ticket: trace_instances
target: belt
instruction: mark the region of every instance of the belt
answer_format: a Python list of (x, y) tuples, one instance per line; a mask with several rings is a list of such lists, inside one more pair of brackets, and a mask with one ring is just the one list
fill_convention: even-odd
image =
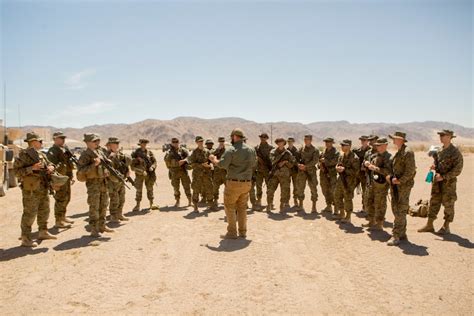
[(227, 179), (228, 181), (237, 182), (251, 182), (251, 180), (245, 180), (231, 179)]

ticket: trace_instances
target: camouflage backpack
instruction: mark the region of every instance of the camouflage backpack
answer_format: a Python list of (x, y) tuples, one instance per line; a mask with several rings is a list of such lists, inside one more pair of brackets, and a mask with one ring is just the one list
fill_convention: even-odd
[(417, 201), (414, 206), (410, 206), (408, 213), (412, 216), (415, 217), (427, 217), (428, 213), (429, 206), (429, 202), (430, 201), (421, 199)]

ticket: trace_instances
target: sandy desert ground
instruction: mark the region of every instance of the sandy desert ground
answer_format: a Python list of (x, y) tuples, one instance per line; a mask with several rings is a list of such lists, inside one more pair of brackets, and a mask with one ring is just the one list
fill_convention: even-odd
[[(43, 242), (35, 249), (19, 248), (21, 193), (17, 187), (0, 200), (1, 219), (0, 224), (0, 314), (54, 314), (75, 313), (100, 314), (105, 313), (120, 314), (169, 313), (176, 314), (242, 314), (314, 314), (318, 313), (373, 314), (425, 313), (430, 314), (473, 314), (473, 201), (473, 170), (474, 155), (466, 155), (463, 174), (459, 177), (457, 211), (451, 235), (443, 237), (428, 233), (415, 233), (427, 219), (409, 217), (408, 230), (409, 241), (399, 247), (388, 247), (385, 243), (390, 237), (393, 216), (389, 207), (385, 232), (371, 233), (361, 228), (362, 218), (354, 216), (353, 225), (340, 225), (320, 215), (299, 216), (291, 211), (286, 216), (256, 212), (249, 214), (248, 240), (220, 240), (219, 235), (225, 232), (224, 211), (195, 215), (187, 208), (173, 209), (174, 200), (164, 164), (160, 166), (155, 192), (162, 211), (131, 213), (134, 202), (134, 190), (128, 191), (125, 212), (131, 219), (95, 243), (84, 229), (87, 212), (85, 185), (77, 182), (73, 187), (73, 195), (68, 215), (76, 221), (72, 228), (59, 231), (50, 229), (59, 239)], [(430, 186), (423, 181), (431, 160), (422, 153), (417, 153), (418, 172), (411, 200), (412, 204), (419, 198), (428, 198)], [(360, 209), (360, 196), (355, 197), (355, 209)], [(320, 193), (319, 209), (323, 208), (324, 201)], [(442, 224), (442, 218), (436, 221), (436, 228)], [(304, 202), (309, 210), (309, 200)], [(51, 213), (50, 226), (54, 224)]]

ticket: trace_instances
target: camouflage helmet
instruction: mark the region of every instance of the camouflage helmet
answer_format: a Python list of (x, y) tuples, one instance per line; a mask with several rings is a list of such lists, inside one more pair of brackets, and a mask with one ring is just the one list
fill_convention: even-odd
[(231, 136), (238, 136), (242, 138), (246, 137), (245, 136), (243, 132), (240, 128), (236, 128), (231, 132)]
[(93, 142), (99, 140), (100, 140), (100, 136), (98, 134), (92, 133), (88, 133), (84, 134), (84, 138), (83, 141), (87, 143), (88, 142)]
[(61, 131), (57, 131), (53, 133), (53, 139), (60, 138), (66, 138), (66, 135)]
[(205, 144), (206, 145), (210, 144), (214, 144), (214, 141), (211, 139), (206, 139)]
[(24, 142), (39, 141), (43, 141), (43, 140), (37, 133), (33, 132), (29, 132), (28, 134), (27, 132), (26, 139), (25, 137)]

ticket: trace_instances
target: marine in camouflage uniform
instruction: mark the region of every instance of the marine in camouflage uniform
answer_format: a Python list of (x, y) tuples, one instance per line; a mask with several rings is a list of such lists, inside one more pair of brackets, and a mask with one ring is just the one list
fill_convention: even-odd
[(147, 139), (140, 139), (138, 143), (139, 147), (132, 154), (132, 159), (131, 168), (135, 173), (136, 202), (136, 205), (132, 211), (140, 211), (140, 205), (142, 198), (143, 185), (145, 185), (149, 202), (149, 210), (155, 210), (160, 208), (153, 203), (154, 199), (154, 193), (153, 191), (156, 180), (156, 172), (157, 162), (155, 157), (151, 150), (147, 149), (146, 147), (149, 142)]
[(439, 213), (441, 206), (444, 206), (444, 224), (438, 232), (438, 234), (446, 234), (450, 233), (450, 224), (453, 220), (455, 211), (454, 206), (457, 196), (456, 190), (457, 178), (461, 173), (463, 168), (463, 157), (459, 149), (452, 144), (452, 140), (455, 136), (453, 131), (449, 130), (445, 130), (438, 132), (440, 140), (443, 145), (442, 149), (434, 156), (435, 161), (431, 168), (435, 173), (431, 191), (431, 196), (428, 213), (428, 222), (424, 227), (418, 230), (420, 232), (434, 232), (433, 223)]
[(100, 135), (93, 134), (84, 134), (84, 141), (87, 145), (87, 149), (81, 153), (79, 160), (77, 177), (80, 181), (85, 179), (88, 197), (87, 202), (89, 206), (89, 223), (91, 230), (91, 237), (101, 237), (100, 233), (107, 232), (114, 232), (106, 226), (106, 213), (109, 201), (108, 186), (109, 171), (104, 166), (101, 160), (107, 160), (105, 150), (100, 147)]
[[(125, 201), (125, 184), (113, 175), (110, 175), (108, 183), (108, 189), (110, 201), (109, 207), (110, 217), (110, 222), (114, 223), (118, 223), (121, 221), (128, 221), (129, 219), (123, 215), (123, 208)], [(127, 156), (122, 152), (118, 148), (120, 142), (118, 138), (114, 137), (110, 137), (106, 145), (108, 149), (106, 153), (108, 159), (110, 159), (112, 167), (120, 173), (123, 177), (125, 179), (130, 176), (130, 171), (129, 167), (131, 163), (131, 158)]]
[(256, 207), (261, 209), (261, 201), (263, 193), (263, 183), (265, 182), (268, 189), (268, 180), (271, 167), (270, 153), (274, 147), (268, 143), (269, 137), (267, 133), (263, 133), (259, 135), (260, 140), (260, 144), (255, 147), (255, 150), (257, 154), (257, 168), (255, 180), (256, 192)]
[(166, 165), (169, 170), (169, 177), (174, 190), (174, 195), (176, 202), (174, 207), (180, 207), (180, 198), (181, 194), (180, 189), (180, 182), (184, 190), (188, 200), (188, 206), (191, 206), (192, 202), (191, 187), (190, 189), (191, 181), (187, 169), (188, 165), (186, 160), (189, 155), (188, 149), (180, 146), (178, 138), (172, 138), (171, 143), (171, 147), (166, 153), (164, 159)]
[(192, 184), (191, 184), (193, 192), (192, 198), (194, 210), (195, 212), (199, 212), (198, 208), (199, 196), (201, 194), (203, 195), (207, 203), (209, 210), (212, 206), (213, 199), (212, 180), (212, 175), (213, 165), (209, 163), (209, 151), (203, 145), (204, 139), (200, 136), (196, 136), (195, 141), (198, 147), (193, 150), (191, 154), (187, 159), (192, 168)]
[(364, 194), (363, 195), (362, 199), (364, 207), (364, 211), (366, 214), (365, 218), (367, 219), (368, 217), (368, 202), (367, 202), (369, 197), (368, 190), (369, 192), (368, 188), (372, 180), (371, 177), (371, 173), (365, 166), (366, 162), (369, 163), (372, 161), (374, 155), (378, 155), (374, 145), (376, 141), (380, 138), (376, 135), (372, 134), (368, 136), (369, 145), (369, 149), (365, 152), (361, 166), (361, 171), (363, 171), (365, 175), (365, 179), (366, 189)]
[(394, 135), (389, 135), (389, 136), (397, 147), (397, 152), (391, 158), (391, 175), (386, 179), (391, 187), (391, 206), (394, 217), (394, 223), (392, 233), (392, 238), (387, 244), (391, 246), (395, 246), (399, 244), (401, 240), (406, 239), (407, 213), (408, 213), (410, 196), (411, 191), (414, 185), (414, 179), (416, 172), (415, 154), (410, 148), (406, 146), (406, 134), (402, 132), (395, 132)]
[(339, 153), (333, 145), (334, 143), (334, 138), (329, 137), (323, 140), (326, 148), (320, 157), (319, 163), (320, 171), (320, 183), (323, 195), (324, 195), (326, 203), (326, 207), (322, 212), (328, 212), (332, 213), (332, 205), (334, 205), (334, 194), (336, 183), (337, 178), (337, 174), (335, 168), (339, 157)]
[(379, 138), (374, 144), (374, 148), (378, 154), (371, 154), (371, 160), (364, 162), (365, 166), (369, 171), (370, 181), (369, 180), (367, 195), (368, 193), (367, 203), (368, 215), (367, 219), (368, 223), (363, 225), (363, 227), (368, 227), (372, 230), (382, 230), (387, 207), (387, 197), (390, 184), (386, 181), (386, 177), (391, 174), (391, 164), (390, 162), (391, 154), (387, 152), (388, 139), (384, 138)]
[(296, 161), (298, 171), (296, 184), (298, 203), (298, 208), (304, 212), (303, 203), (305, 196), (305, 188), (307, 183), (311, 193), (312, 208), (312, 212), (316, 214), (316, 203), (318, 199), (317, 184), (318, 186), (317, 171), (316, 163), (318, 163), (320, 156), (320, 150), (312, 145), (312, 135), (305, 135), (304, 140), (305, 145), (300, 148), (297, 155), (298, 159)]
[[(296, 164), (290, 169), (291, 180), (293, 187), (293, 194), (294, 206), (299, 208), (299, 204), (297, 196), (297, 182), (298, 168)], [(300, 159), (298, 149), (294, 146), (295, 140), (292, 136), (287, 139), (288, 147), (287, 145), (287, 150), (295, 157), (295, 161), (299, 161)]]
[(290, 193), (290, 183), (291, 179), (290, 170), (295, 164), (295, 159), (291, 153), (285, 148), (286, 142), (284, 138), (278, 138), (274, 141), (279, 146), (271, 151), (270, 156), (272, 167), (267, 186), (267, 212), (271, 211), (273, 207), (273, 201), (275, 192), (279, 184), (281, 189), (280, 200), (280, 212), (282, 212), (289, 207)]
[(75, 223), (66, 217), (67, 207), (71, 198), (71, 185), (73, 182), (73, 174), (74, 166), (71, 160), (72, 154), (65, 144), (66, 135), (63, 132), (59, 131), (52, 134), (54, 143), (49, 149), (47, 155), (48, 159), (56, 166), (56, 171), (60, 174), (69, 177), (69, 180), (58, 190), (54, 194), (55, 203), (54, 207), (55, 219), (55, 226), (58, 228), (64, 228), (69, 227), (68, 224)]
[(353, 209), (354, 190), (356, 186), (358, 174), (360, 169), (359, 159), (355, 153), (351, 149), (352, 141), (347, 139), (340, 142), (342, 154), (339, 156), (336, 167), (336, 171), (338, 175), (335, 192), (335, 210), (334, 215), (336, 219), (341, 219), (341, 222), (347, 223), (351, 223), (351, 216)]
[[(218, 166), (215, 166), (213, 174), (213, 208), (217, 210), (219, 195), (220, 186), (225, 184), (227, 172), (225, 169)], [(218, 137), (219, 146), (215, 149), (210, 152), (219, 160), (220, 160), (226, 149), (225, 146), (225, 137)]]
[(369, 140), (369, 136), (360, 136), (359, 139), (361, 143), (361, 146), (352, 150), (359, 159), (359, 166), (356, 178), (356, 183), (355, 187), (360, 186), (361, 190), (362, 204), (362, 209), (365, 213), (366, 208), (365, 207), (365, 196), (367, 185), (366, 171), (363, 165), (365, 154), (372, 148), (368, 144)]
[(48, 233), (48, 219), (50, 210), (49, 203), (49, 184), (42, 173), (51, 174), (54, 170), (54, 166), (41, 151), (42, 145), (42, 139), (35, 133), (28, 133), (24, 142), (28, 142), (28, 149), (20, 151), (19, 156), (14, 162), (14, 170), (16, 175), (19, 179), (22, 192), (23, 202), (23, 213), (21, 219), (21, 245), (27, 247), (36, 247), (37, 243), (32, 241), (31, 234), (32, 226), (36, 218), (39, 230), (38, 239), (56, 239), (56, 237)]

